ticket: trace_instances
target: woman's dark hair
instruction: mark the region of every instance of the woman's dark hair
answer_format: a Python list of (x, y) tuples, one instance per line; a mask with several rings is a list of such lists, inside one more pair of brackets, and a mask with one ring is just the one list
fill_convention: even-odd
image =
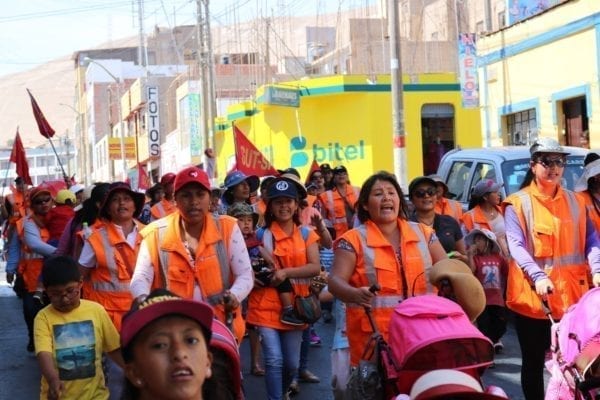
[(71, 225), (73, 229), (86, 221), (90, 227), (95, 222), (98, 216), (99, 210), (98, 204), (101, 204), (109, 190), (110, 184), (101, 182), (102, 183), (97, 183), (91, 192), (91, 197), (85, 200), (82, 204), (82, 208), (76, 212)]
[(211, 363), (212, 376), (204, 381), (202, 389), (204, 399), (234, 400), (238, 397), (234, 390), (235, 386), (231, 374), (234, 373), (240, 373), (240, 371), (233, 371), (229, 361), (231, 361), (224, 350), (211, 347), (210, 350), (213, 356), (212, 365)]
[[(276, 220), (272, 212), (272, 199), (268, 199), (267, 205), (264, 216), (265, 227), (268, 228), (271, 226), (272, 222)], [(298, 207), (292, 218), (295, 225), (300, 226), (301, 224), (299, 213), (300, 213), (300, 202), (298, 198), (294, 199), (298, 205)]]
[[(523, 181), (519, 187), (519, 190), (523, 189), (531, 184), (532, 181), (534, 180), (535, 176), (531, 168), (531, 166), (527, 171)], [(538, 160), (534, 161), (537, 162), (537, 161)]]
[[(222, 195), (222, 199), (224, 200), (225, 205), (229, 206), (233, 204), (234, 200), (233, 193), (234, 189), (240, 184), (228, 188)], [(248, 204), (251, 204), (250, 199), (250, 197), (244, 201)]]
[(365, 207), (368, 203), (369, 196), (373, 186), (378, 181), (383, 181), (391, 183), (395, 188), (398, 194), (400, 203), (398, 217), (404, 219), (408, 219), (408, 207), (403, 192), (394, 175), (386, 171), (379, 171), (369, 177), (363, 184), (361, 188), (356, 206), (357, 210), (357, 217), (362, 224), (371, 218)]
[[(485, 196), (475, 196), (472, 194), (471, 193), (469, 200), (468, 206), (468, 210), (470, 210), (482, 204), (486, 201)], [(488, 194), (487, 192), (486, 195)]]

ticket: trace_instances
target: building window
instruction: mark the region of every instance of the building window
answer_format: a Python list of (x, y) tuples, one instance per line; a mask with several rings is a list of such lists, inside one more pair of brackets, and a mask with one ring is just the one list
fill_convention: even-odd
[(537, 123), (536, 110), (534, 109), (527, 110), (511, 114), (506, 116), (507, 132), (509, 145), (530, 145), (537, 137)]
[(499, 29), (504, 28), (506, 25), (506, 18), (505, 13), (506, 12), (502, 11), (498, 13), (498, 25)]
[(480, 21), (476, 23), (475, 29), (476, 33), (480, 33), (484, 32), (484, 22), (482, 21)]

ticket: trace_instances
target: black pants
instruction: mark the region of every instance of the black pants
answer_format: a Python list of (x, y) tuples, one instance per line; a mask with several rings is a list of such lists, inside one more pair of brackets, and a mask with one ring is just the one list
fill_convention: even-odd
[(480, 331), (495, 344), (499, 341), (502, 336), (506, 333), (507, 327), (507, 316), (505, 307), (496, 305), (488, 305), (477, 319), (477, 326)]
[(534, 319), (519, 314), (515, 314), (515, 327), (518, 338), (522, 356), (521, 385), (526, 400), (540, 400), (544, 399), (544, 381), (543, 379), (545, 356), (546, 351), (550, 348), (551, 340), (551, 325), (549, 320), (543, 319)]
[(27, 326), (29, 339), (30, 342), (33, 343), (33, 326), (35, 317), (40, 310), (44, 307), (40, 302), (33, 298), (34, 292), (26, 293), (22, 297), (23, 303), (23, 313), (25, 321)]

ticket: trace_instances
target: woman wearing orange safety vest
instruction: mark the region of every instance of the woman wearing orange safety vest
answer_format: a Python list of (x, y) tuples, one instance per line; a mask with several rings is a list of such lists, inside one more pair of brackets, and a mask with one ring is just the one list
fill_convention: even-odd
[[(357, 212), (361, 225), (347, 232), (336, 242), (334, 263), (329, 279), (329, 290), (334, 296), (347, 303), (346, 316), (346, 326), (353, 327), (346, 332), (350, 349), (351, 365), (356, 367), (372, 332), (364, 307), (369, 307), (378, 327), (384, 338), (388, 340), (388, 326), (394, 308), (400, 300), (410, 297), (434, 292), (434, 288), (428, 280), (428, 274), (433, 263), (448, 257), (432, 229), (423, 224), (407, 221), (407, 208), (401, 188), (392, 174), (382, 171), (371, 176), (364, 183), (359, 194)], [(382, 289), (376, 296), (368, 289), (376, 283)]]
[(442, 178), (438, 175), (430, 175), (427, 176), (436, 182), (437, 192), (437, 201), (435, 207), (435, 214), (448, 215), (454, 218), (459, 223), (463, 213), (462, 206), (460, 202), (447, 198), (448, 192), (448, 187)]
[(252, 289), (253, 277), (250, 261), (243, 237), (235, 219), (225, 215), (215, 215), (210, 212), (210, 182), (205, 172), (197, 167), (188, 167), (177, 173), (174, 184), (175, 198), (177, 209), (174, 213), (150, 224), (142, 232), (143, 238), (130, 288), (135, 299), (140, 302), (155, 288), (165, 288), (183, 298), (206, 301), (214, 307), (216, 318), (229, 325), (239, 342), (243, 337), (245, 326), (239, 305)]
[(508, 245), (512, 258), (509, 263), (506, 305), (515, 312), (515, 325), (522, 355), (521, 384), (526, 400), (538, 400), (544, 398), (544, 383), (543, 376), (545, 353), (550, 347), (550, 323), (542, 308), (542, 298), (547, 300), (553, 317), (557, 319), (589, 289), (588, 275), (591, 265), (594, 286), (600, 286), (600, 242), (586, 211), (583, 200), (572, 192), (564, 189), (560, 185), (568, 153), (555, 139), (545, 137), (537, 139), (530, 149), (531, 158), (530, 166), (520, 191), (508, 197), (503, 203)]
[(501, 186), (491, 179), (483, 179), (476, 184), (471, 192), (469, 204), (469, 210), (463, 214), (460, 221), (464, 236), (465, 236), (474, 229), (488, 229), (496, 235), (498, 244), (504, 257), (509, 257), (504, 219), (500, 205), (501, 199), (499, 191)]
[[(52, 191), (47, 187), (41, 185), (31, 189), (29, 193), (29, 199), (31, 210), (30, 214), (16, 221), (16, 230), (13, 236), (20, 245), (20, 255), (18, 263), (18, 272), (22, 275), (26, 291), (23, 295), (23, 311), (29, 334), (27, 349), (30, 353), (34, 351), (33, 332), (33, 321), (38, 312), (44, 305), (34, 297), (41, 272), (44, 257), (51, 256), (57, 248), (47, 243), (50, 237), (48, 230), (44, 226), (44, 220), (46, 215), (53, 206)], [(12, 270), (7, 264), (7, 271)], [(9, 247), (10, 254), (13, 243)], [(9, 263), (11, 258), (9, 253)]]
[[(84, 281), (82, 292), (86, 299), (97, 302), (103, 306), (116, 328), (120, 333), (122, 317), (130, 310), (133, 300), (129, 288), (142, 238), (140, 232), (144, 225), (135, 219), (140, 213), (143, 207), (145, 199), (144, 194), (132, 191), (128, 183), (122, 182), (115, 182), (110, 184), (108, 191), (99, 209), (99, 217), (90, 232), (81, 232), (84, 242), (79, 258), (80, 270)], [(122, 368), (107, 356), (105, 360), (107, 370), (108, 386), (112, 397), (120, 398), (123, 388), (124, 377)]]
[(341, 165), (333, 168), (333, 188), (322, 193), (318, 198), (322, 208), (320, 210), (328, 226), (334, 228), (336, 232), (335, 236), (339, 237), (354, 226), (356, 208), (356, 203), (358, 198), (359, 188), (351, 185), (348, 177), (348, 173), (345, 166)]
[(584, 158), (584, 171), (574, 188), (575, 191), (581, 196), (585, 203), (588, 211), (588, 215), (592, 221), (597, 232), (600, 232), (600, 156), (596, 153), (591, 152)]
[(151, 214), (151, 221), (156, 220), (164, 217), (173, 213), (176, 209), (174, 198), (174, 187), (175, 173), (167, 173), (162, 176), (160, 183), (162, 187), (164, 195), (162, 199), (154, 204), (152, 206), (150, 210)]
[(266, 228), (256, 233), (261, 240), (266, 251), (272, 256), (269, 261), (274, 270), (269, 287), (265, 287), (260, 281), (256, 280), (254, 289), (250, 294), (248, 306), (247, 321), (258, 327), (262, 337), (262, 348), (266, 371), (265, 378), (267, 389), (267, 399), (272, 400), (281, 400), (292, 381), (298, 367), (298, 360), (303, 331), (307, 325), (294, 326), (280, 322), (283, 308), (276, 287), (288, 279), (291, 282), (295, 296), (305, 296), (309, 294), (310, 278), (319, 274), (320, 268), (318, 241), (318, 235), (312, 230), (300, 226), (299, 211), (300, 198), (305, 196), (304, 189), (294, 181), (284, 178), (277, 178), (268, 186), (268, 203), (265, 215)]

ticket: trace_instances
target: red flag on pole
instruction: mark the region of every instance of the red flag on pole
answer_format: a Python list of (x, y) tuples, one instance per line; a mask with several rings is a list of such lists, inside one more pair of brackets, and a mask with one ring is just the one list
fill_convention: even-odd
[(150, 186), (150, 180), (148, 175), (144, 167), (141, 163), (138, 163), (138, 189), (142, 189), (145, 190), (149, 188)]
[(311, 175), (316, 171), (320, 171), (320, 167), (315, 158), (313, 161), (308, 172), (305, 182), (305, 185), (308, 185), (310, 182)]
[(277, 176), (278, 172), (263, 155), (248, 139), (242, 131), (233, 125), (236, 159), (236, 169), (248, 175), (255, 175), (259, 177), (272, 175)]
[(13, 145), (9, 161), (16, 163), (16, 170), (17, 176), (21, 177), (24, 183), (29, 185), (33, 185), (32, 180), (29, 174), (29, 169), (27, 161), (26, 154), (18, 129), (16, 135)]
[(55, 132), (46, 119), (33, 96), (28, 88), (27, 91), (30, 97), (34, 116), (36, 121), (41, 135), (49, 139), (55, 134)]

